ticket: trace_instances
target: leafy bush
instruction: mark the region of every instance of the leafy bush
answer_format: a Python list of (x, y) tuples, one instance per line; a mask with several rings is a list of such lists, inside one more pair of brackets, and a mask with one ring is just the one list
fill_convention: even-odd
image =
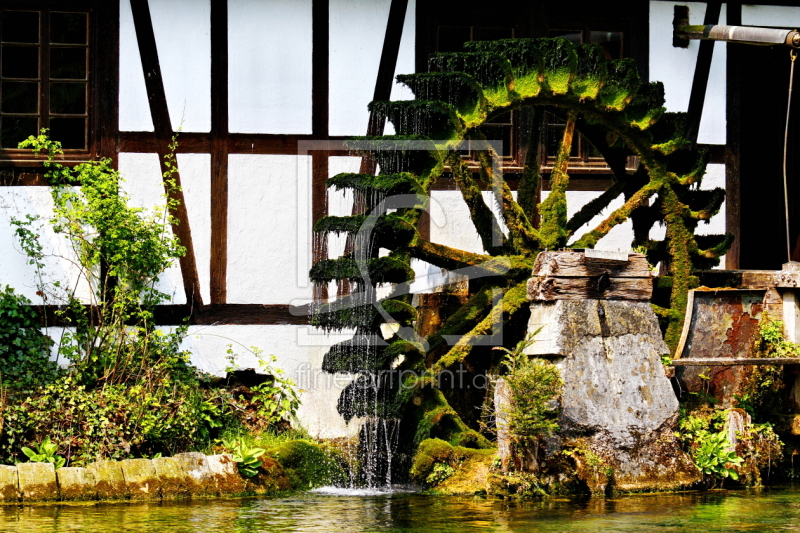
[[(189, 363), (189, 353), (180, 348), (187, 331), (186, 325), (167, 332), (156, 328), (154, 306), (167, 302), (169, 297), (157, 289), (158, 278), (185, 251), (171, 231), (175, 203), (166, 196), (166, 205), (152, 210), (131, 207), (120, 185), (121, 177), (108, 160), (92, 161), (67, 168), (56, 161), (61, 146), (42, 134), (20, 144), (45, 153), (55, 212), (49, 222), (56, 234), (65, 236), (74, 250), (81, 283), (91, 288), (85, 300), (75, 298), (76, 288), (43, 283), (43, 250), (35, 217), (14, 221), (21, 247), (36, 270), (44, 302), (62, 305), (56, 317), (66, 327), (58, 354), (72, 364), (61, 373), (48, 360), (50, 341), (38, 331), (39, 324), (29, 302), (7, 289), (0, 296), (0, 368), (7, 383), (26, 393), (9, 397), (2, 414), (4, 425), (0, 441), (0, 460), (15, 462), (30, 444), (46, 439), (53, 455), (59, 451), (73, 465), (104, 458), (116, 459), (208, 447), (222, 428), (240, 423), (238, 412), (243, 410), (228, 391), (210, 388), (210, 381)], [(297, 408), (297, 396), (277, 396), (267, 386), (258, 391), (264, 409), (270, 408), (269, 400), (279, 402), (271, 411), (281, 414)], [(169, 170), (164, 176), (168, 190), (176, 187)], [(174, 169), (174, 156), (167, 156), (167, 166)]]
[(56, 455), (55, 456), (58, 446), (51, 441), (49, 436), (47, 437), (37, 446), (35, 451), (27, 447), (22, 448), (23, 453), (29, 458), (30, 462), (48, 462), (53, 464), (56, 469), (64, 466), (66, 458)]
[(502, 362), (506, 370), (504, 377), (510, 392), (507, 409), (502, 415), (512, 438), (524, 443), (532, 443), (552, 434), (558, 430), (559, 405), (558, 400), (563, 390), (563, 383), (558, 368), (546, 360), (530, 357), (522, 352), (533, 342), (530, 338), (519, 342), (513, 350), (500, 347), (495, 348), (507, 352)]
[(248, 446), (241, 441), (235, 442), (224, 442), (224, 446), (232, 453), (233, 459), (237, 464), (240, 473), (247, 477), (253, 477), (258, 474), (258, 470), (261, 464), (259, 458), (267, 451), (262, 448), (252, 447)]
[(37, 315), (29, 300), (24, 296), (16, 294), (11, 287), (5, 287), (0, 292), (0, 381), (12, 395), (19, 393), (29, 393), (39, 386), (55, 379), (58, 374), (58, 365), (49, 359), (52, 342), (50, 338), (42, 333)]
[(694, 460), (696, 465), (705, 475), (718, 476), (722, 478), (729, 477), (734, 480), (738, 480), (738, 473), (727, 465), (740, 466), (744, 460), (737, 456), (736, 453), (728, 439), (727, 432), (723, 430), (717, 433), (707, 433), (698, 438), (698, 445), (694, 455)]

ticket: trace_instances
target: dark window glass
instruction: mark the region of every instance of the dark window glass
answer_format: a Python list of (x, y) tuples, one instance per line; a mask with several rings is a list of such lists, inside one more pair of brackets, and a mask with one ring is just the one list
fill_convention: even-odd
[(2, 95), (2, 105), (0, 109), (3, 113), (38, 113), (38, 88), (39, 84), (35, 82), (20, 82), (4, 81), (0, 87), (0, 95)]
[(86, 79), (87, 69), (87, 49), (82, 47), (80, 48), (52, 48), (50, 60), (50, 78), (55, 79)]
[(39, 43), (39, 12), (17, 11), (4, 11), (2, 14), (2, 22), (1, 29), (3, 42), (26, 43)]
[(20, 78), (37, 79), (39, 72), (39, 47), (23, 47), (8, 45), (2, 46), (2, 66), (1, 75), (5, 78)]
[(607, 59), (619, 59), (623, 58), (623, 36), (622, 32), (599, 31), (589, 31), (589, 42), (598, 43), (604, 50)]
[(38, 127), (38, 118), (32, 117), (2, 116), (0, 119), (0, 148), (17, 148), (19, 142), (31, 135), (36, 135)]
[(86, 149), (86, 144), (85, 137), (86, 127), (85, 118), (51, 118), (50, 123), (50, 134), (52, 138), (60, 141), (64, 149)]
[(471, 40), (472, 30), (470, 26), (438, 26), (437, 52), (458, 52), (463, 51), (463, 43), (467, 42)]
[(86, 83), (72, 83), (50, 82), (50, 112), (54, 114), (84, 114), (86, 111)]
[(495, 28), (479, 27), (478, 30), (476, 40), (495, 40), (513, 38), (514, 36), (514, 28)]
[(87, 17), (85, 13), (70, 13), (52, 12), (50, 20), (50, 42), (61, 44), (87, 44)]

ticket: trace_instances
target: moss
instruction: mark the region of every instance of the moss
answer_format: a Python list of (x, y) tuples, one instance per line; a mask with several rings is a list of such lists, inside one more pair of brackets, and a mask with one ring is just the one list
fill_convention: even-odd
[(499, 54), (488, 52), (448, 52), (432, 54), (429, 59), (429, 70), (440, 72), (452, 71), (465, 73), (471, 76), (482, 86), (484, 95), (490, 106), (501, 107), (511, 103), (509, 92), (511, 88), (513, 78), (510, 61)]
[(577, 66), (574, 79), (571, 84), (571, 92), (581, 99), (596, 99), (605, 82), (607, 74), (607, 65), (602, 47), (597, 44), (581, 44), (576, 48), (577, 60)]
[(624, 111), (625, 120), (632, 126), (644, 131), (654, 124), (655, 124), (665, 111), (664, 104), (664, 90), (663, 83), (659, 82), (653, 82), (641, 86)]
[[(421, 443), (414, 458), (410, 474), (412, 480), (424, 486), (431, 488), (438, 494), (486, 494), (489, 489), (489, 473), (491, 464), (496, 452), (495, 448), (483, 449), (472, 449), (452, 445), (440, 439), (428, 439)], [(449, 474), (445, 476), (437, 475), (437, 465), (446, 467)]]
[(374, 101), (369, 104), (369, 110), (380, 120), (386, 118), (392, 122), (396, 132), (402, 135), (417, 135), (437, 140), (442, 139), (456, 139), (465, 128), (464, 123), (457, 114), (454, 107), (449, 104), (439, 101), (410, 100), (412, 101)]
[(418, 100), (444, 102), (456, 109), (458, 115), (467, 127), (474, 127), (485, 119), (486, 113), (486, 101), (483, 95), (483, 90), (473, 77), (461, 72), (430, 72), (396, 76), (397, 80), (410, 88)]
[(570, 88), (570, 83), (578, 68), (578, 57), (575, 45), (563, 38), (544, 38), (536, 40), (542, 59), (543, 90), (556, 95), (567, 94)]
[(450, 160), (450, 164), (453, 176), (470, 213), (470, 218), (476, 230), (482, 241), (483, 248), (493, 255), (502, 253), (505, 243), (505, 237), (502, 232), (495, 216), (484, 200), (481, 189), (472, 178), (472, 172), (462, 160), (457, 151)]
[(633, 59), (629, 58), (625, 59), (609, 61), (606, 82), (600, 92), (598, 98), (599, 102), (610, 111), (622, 111), (633, 98), (640, 84), (640, 78)]
[(458, 363), (463, 362), (470, 353), (479, 336), (492, 335), (500, 326), (504, 322), (508, 320), (527, 303), (527, 280), (506, 291), (501, 302), (494, 306), (487, 316), (482, 320), (468, 333), (462, 336), (458, 343), (454, 346), (431, 367), (434, 372), (442, 371)]
[(266, 451), (266, 457), (276, 460), (281, 466), (292, 489), (297, 490), (307, 490), (317, 487), (339, 483), (345, 481), (345, 474), (340, 464), (327, 453), (319, 444), (305, 440), (293, 440)]
[(465, 47), (471, 51), (497, 54), (509, 60), (513, 76), (513, 89), (518, 98), (530, 98), (539, 95), (542, 88), (541, 78), (543, 67), (543, 58), (538, 42), (534, 39), (502, 39), (491, 41), (474, 41), (465, 43)]
[[(321, 284), (346, 279), (352, 282), (364, 283), (365, 282), (358, 264), (356, 260), (348, 258), (340, 258), (336, 259), (328, 259), (317, 262), (312, 268), (309, 275), (312, 282)], [(374, 285), (381, 283), (400, 283), (414, 279), (414, 273), (408, 264), (393, 257), (388, 256), (369, 259), (367, 269), (370, 283)]]

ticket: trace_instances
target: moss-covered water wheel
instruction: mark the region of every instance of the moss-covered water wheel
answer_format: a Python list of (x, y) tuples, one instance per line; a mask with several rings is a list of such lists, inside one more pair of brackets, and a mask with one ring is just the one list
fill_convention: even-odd
[[(330, 372), (351, 372), (360, 376), (342, 393), (338, 410), (347, 417), (401, 418), (412, 443), (434, 435), (459, 445), (482, 446), (487, 441), (469, 428), (450, 405), (457, 406), (458, 396), (435, 388), (438, 374), (464, 364), (473, 373), (487, 372), (497, 361), (497, 353), (475, 342), (500, 322), (517, 326), (503, 329), (506, 347), (520, 340), (527, 315), (526, 284), (538, 252), (563, 248), (592, 248), (615, 226), (631, 218), (634, 230), (633, 246), (644, 247), (651, 263), (665, 261), (669, 267), (672, 285), (669, 307), (656, 309), (666, 322), (666, 340), (674, 348), (681, 330), (692, 269), (714, 265), (730, 245), (731, 235), (695, 237), (696, 224), (716, 214), (724, 198), (724, 190), (698, 190), (709, 157), (705, 151), (693, 149), (685, 136), (686, 114), (665, 112), (662, 83), (642, 83), (631, 59), (607, 60), (597, 44), (575, 45), (563, 39), (532, 39), (467, 43), (468, 52), (435, 54), (429, 59), (430, 72), (399, 76), (417, 97), (413, 101), (371, 102), (372, 114), (391, 121), (398, 135), (359, 139), (350, 146), (379, 164), (380, 175), (341, 174), (328, 181), (330, 187), (359, 190), (365, 202), (365, 216), (323, 218), (315, 227), (317, 233), (337, 232), (355, 235), (353, 251), (346, 257), (316, 263), (310, 275), (316, 284), (345, 279), (354, 284), (354, 295), (319, 307), (312, 323), (328, 329), (355, 328), (355, 339), (334, 346), (325, 357), (324, 369)], [(479, 151), (480, 180), (490, 185), (508, 232), (503, 234), (494, 214), (484, 202), (478, 181), (454, 148), (463, 140), (485, 140), (481, 125), (510, 110), (528, 108), (539, 114), (547, 106), (567, 123), (550, 178), (550, 192), (537, 207), (540, 172), (535, 149), (528, 150), (516, 200), (493, 160), (498, 156), (490, 149)], [(397, 210), (387, 214), (383, 200), (397, 194), (424, 196), (447, 168), (452, 173), (487, 253), (475, 254), (423, 240), (416, 229), (423, 210), (404, 199)], [(474, 267), (469, 299), (434, 335), (422, 340), (412, 332), (416, 314), (405, 288), (413, 276), (409, 261), (415, 257), (447, 270)], [(574, 132), (579, 131), (604, 157), (613, 174), (613, 184), (598, 197), (567, 218), (568, 165)], [(622, 195), (625, 204), (609, 213), (598, 226), (579, 234), (580, 229)], [(388, 321), (399, 323), (399, 330), (382, 346), (369, 345), (380, 336), (380, 325)], [(378, 283), (395, 283), (393, 293), (377, 302), (372, 289)], [(667, 226), (664, 241), (650, 240), (649, 232), (656, 222)], [(536, 146), (541, 120), (533, 120), (530, 145)], [(628, 156), (638, 156), (638, 170), (626, 170)], [(372, 230), (357, 234), (367, 219)], [(387, 257), (379, 257), (379, 248), (391, 250)], [(461, 335), (456, 346), (445, 341)], [(536, 211), (541, 218), (538, 228), (533, 222)]]

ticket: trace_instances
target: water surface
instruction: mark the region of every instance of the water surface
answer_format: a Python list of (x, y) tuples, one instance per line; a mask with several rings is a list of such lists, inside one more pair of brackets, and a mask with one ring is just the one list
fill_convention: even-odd
[(536, 502), (514, 502), (482, 498), (429, 496), (400, 491), (392, 492), (325, 489), (283, 498), (198, 500), (181, 502), (10, 506), (0, 507), (0, 532), (92, 532), (110, 533), (119, 531), (171, 533), (229, 532), (234, 533), (278, 532), (403, 532), (407, 531), (468, 533), (475, 532), (548, 532), (554, 531), (587, 532), (687, 532), (700, 533), (720, 531), (800, 531), (800, 486), (779, 489), (626, 496), (606, 499), (596, 498), (581, 501), (558, 499)]

